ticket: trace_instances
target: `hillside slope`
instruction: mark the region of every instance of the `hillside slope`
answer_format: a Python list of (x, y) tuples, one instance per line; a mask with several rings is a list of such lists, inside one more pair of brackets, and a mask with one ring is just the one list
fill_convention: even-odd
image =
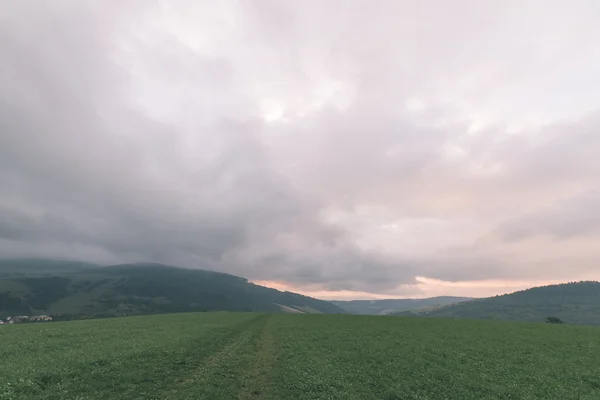
[(407, 311), (393, 314), (397, 315), (417, 315), (437, 317), (490, 319), (542, 322), (549, 316), (557, 317), (566, 323), (592, 325), (600, 325), (600, 282), (586, 281), (532, 288), (505, 295), (481, 299), (477, 299), (462, 303), (446, 306), (433, 310), (420, 313)]
[(289, 292), (284, 292), (250, 283), (244, 278), (211, 271), (186, 269), (156, 264), (132, 264), (101, 267), (86, 264), (49, 262), (47, 270), (42, 268), (43, 261), (37, 261), (36, 268), (16, 269), (16, 265), (33, 265), (30, 261), (19, 264), (11, 261), (0, 261), (0, 318), (11, 315), (50, 314), (64, 318), (180, 312), (225, 310), (236, 311), (261, 311), (276, 312), (283, 311), (325, 313), (345, 313), (342, 309), (328, 302)]
[(471, 298), (465, 297), (441, 296), (432, 298), (418, 299), (394, 299), (372, 300), (333, 301), (331, 302), (340, 307), (349, 313), (353, 314), (370, 315), (384, 315), (396, 312), (441, 306), (471, 300)]

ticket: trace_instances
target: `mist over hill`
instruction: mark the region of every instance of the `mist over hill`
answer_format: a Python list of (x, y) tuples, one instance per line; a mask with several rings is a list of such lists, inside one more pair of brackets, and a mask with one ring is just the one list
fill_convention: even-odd
[(548, 317), (555, 317), (569, 324), (600, 325), (600, 283), (593, 281), (574, 282), (533, 288), (504, 295), (479, 299), (464, 297), (442, 296), (423, 299), (401, 299), (334, 301), (329, 302), (290, 292), (284, 292), (251, 283), (245, 278), (213, 271), (188, 269), (153, 263), (128, 264), (105, 266), (82, 262), (36, 259), (17, 259), (13, 260), (0, 260), (0, 316), (48, 314), (64, 319), (179, 312), (228, 310), (235, 311), (291, 312), (312, 313), (342, 313), (380, 315), (403, 315), (435, 317), (490, 319), (541, 322)]
[(469, 300), (472, 298), (469, 297), (440, 296), (436, 297), (419, 299), (393, 299), (371, 300), (334, 301), (331, 302), (352, 314), (373, 315), (384, 315), (397, 312), (427, 308), (437, 307)]
[(1, 260), (0, 265), (0, 316), (46, 314), (71, 318), (199, 311), (249, 311), (327, 313), (345, 313), (341, 308), (328, 302), (289, 292), (283, 292), (251, 283), (247, 279), (232, 275), (210, 271), (187, 269), (158, 264), (129, 264), (109, 266), (101, 266), (85, 263), (51, 260)]

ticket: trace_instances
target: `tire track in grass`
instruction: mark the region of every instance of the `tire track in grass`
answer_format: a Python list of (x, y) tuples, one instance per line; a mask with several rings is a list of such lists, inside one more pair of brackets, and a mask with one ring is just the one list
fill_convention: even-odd
[[(157, 394), (166, 393), (214, 354), (219, 351), (238, 335), (247, 326), (255, 321), (260, 314), (208, 314), (198, 314), (125, 318), (120, 320), (76, 321), (56, 324), (56, 328), (66, 332), (61, 336), (41, 341), (39, 334), (29, 335), (28, 349), (37, 342), (37, 364), (14, 374), (17, 379), (0, 376), (0, 393), (4, 382), (8, 382), (16, 393), (11, 399), (60, 399), (80, 397), (87, 399), (158, 399)], [(41, 357), (42, 351), (54, 348), (54, 352)], [(37, 326), (30, 325), (26, 328), (40, 330)], [(69, 326), (68, 335), (65, 327), (61, 327), (64, 323)], [(122, 329), (116, 332), (115, 325)], [(92, 327), (96, 329), (91, 337)], [(112, 340), (118, 343), (114, 347)]]
[(271, 314), (265, 324), (263, 325), (261, 334), (255, 350), (255, 358), (252, 366), (243, 377), (243, 388), (238, 396), (238, 400), (259, 400), (276, 399), (274, 393), (273, 375), (277, 364), (277, 356), (272, 333), (272, 316)]
[(261, 315), (241, 325), (227, 337), (227, 343), (217, 351), (205, 359), (201, 366), (192, 371), (186, 378), (175, 385), (160, 398), (168, 399), (233, 399), (241, 389), (243, 373), (251, 363), (253, 354), (249, 350), (253, 348), (258, 340), (264, 326), (269, 319), (269, 315)]

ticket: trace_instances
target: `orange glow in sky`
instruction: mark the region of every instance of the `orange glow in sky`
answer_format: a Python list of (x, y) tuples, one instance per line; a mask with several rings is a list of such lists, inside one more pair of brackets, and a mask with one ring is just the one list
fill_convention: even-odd
[(452, 282), (424, 277), (417, 277), (418, 284), (410, 286), (408, 291), (401, 288), (397, 291), (404, 294), (384, 293), (373, 293), (357, 291), (341, 290), (337, 291), (317, 289), (309, 287), (296, 286), (285, 282), (264, 280), (254, 281), (253, 283), (283, 291), (295, 292), (312, 297), (327, 300), (370, 300), (396, 298), (423, 298), (441, 296), (488, 297), (512, 292), (538, 286), (563, 283), (563, 281), (555, 280), (533, 281), (499, 280), (464, 281)]

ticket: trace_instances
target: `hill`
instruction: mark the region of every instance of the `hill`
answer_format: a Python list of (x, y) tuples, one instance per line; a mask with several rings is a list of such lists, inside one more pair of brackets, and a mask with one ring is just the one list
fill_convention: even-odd
[(186, 269), (158, 264), (128, 264), (102, 267), (90, 264), (36, 260), (0, 260), (0, 318), (12, 315), (25, 315), (48, 314), (66, 319), (89, 317), (218, 310), (243, 311), (330, 313), (345, 313), (342, 309), (328, 302), (289, 292), (284, 292), (250, 283), (244, 278), (211, 271)]
[(393, 314), (396, 315), (416, 315), (438, 317), (489, 319), (541, 322), (550, 316), (559, 318), (566, 323), (590, 325), (600, 325), (600, 282), (586, 281), (538, 287), (490, 298), (476, 299), (462, 303), (450, 305), (435, 309), (422, 312), (408, 311)]
[(394, 299), (372, 300), (335, 301), (330, 302), (340, 307), (349, 313), (353, 314), (370, 315), (384, 315), (396, 312), (419, 309), (437, 307), (464, 301), (471, 300), (471, 298), (465, 297), (441, 296), (432, 298), (418, 299)]

